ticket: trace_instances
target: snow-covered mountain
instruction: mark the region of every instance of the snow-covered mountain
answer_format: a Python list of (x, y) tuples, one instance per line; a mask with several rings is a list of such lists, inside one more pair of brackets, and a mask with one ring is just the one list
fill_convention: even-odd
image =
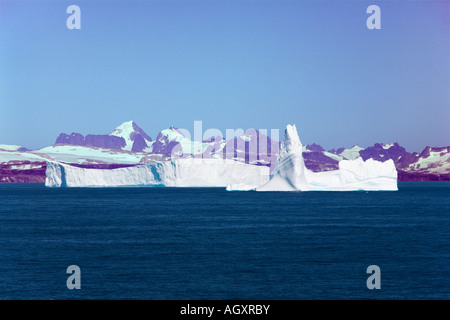
[[(23, 147), (4, 144), (0, 144), (0, 182), (43, 182), (46, 165), (46, 161), (62, 162), (85, 168), (114, 168), (142, 164), (150, 164), (158, 161), (193, 157), (200, 158), (233, 159), (239, 162), (267, 167), (273, 172), (279, 151), (280, 142), (273, 140), (261, 131), (250, 129), (237, 137), (227, 140), (219, 136), (210, 138), (204, 141), (192, 141), (189, 133), (174, 127), (162, 130), (153, 141), (134, 121), (126, 121), (107, 134), (99, 135), (74, 133), (70, 134), (61, 133), (56, 140), (55, 144), (38, 150), (30, 151)], [(372, 159), (383, 162), (392, 159), (398, 170), (399, 180), (450, 180), (450, 147), (427, 147), (420, 153), (409, 153), (395, 141), (389, 144), (377, 143), (366, 148), (355, 145), (350, 148), (340, 148), (327, 151), (321, 146), (315, 143), (301, 146), (305, 167), (314, 172), (337, 170), (341, 160), (354, 160), (361, 156), (363, 160)]]
[(125, 151), (140, 152), (149, 147), (152, 141), (152, 139), (133, 121), (129, 121), (123, 123), (107, 135), (94, 135), (90, 134), (85, 137), (79, 133), (73, 133), (69, 135), (64, 133), (61, 133), (56, 140), (55, 144), (64, 144), (111, 149), (119, 149)]
[(362, 148), (356, 145), (349, 149), (342, 148), (335, 150), (329, 150), (333, 153), (347, 159), (351, 159), (360, 156), (365, 160), (372, 159), (383, 162), (392, 159), (394, 162), (398, 171), (400, 181), (406, 180), (450, 180), (450, 147), (431, 147), (427, 146), (421, 153), (408, 153), (405, 148), (396, 142), (388, 144), (377, 143), (370, 147)]
[(430, 176), (434, 180), (450, 180), (450, 146), (444, 147), (431, 147), (427, 146), (420, 154), (416, 153), (408, 154), (403, 155), (397, 162), (397, 166), (401, 173), (402, 179), (407, 180), (430, 180)]
[(220, 136), (212, 137), (203, 141), (194, 141), (190, 139), (189, 133), (186, 133), (181, 130), (174, 127), (171, 127), (160, 132), (155, 140), (149, 148), (144, 150), (156, 154), (161, 154), (175, 158), (181, 157), (184, 158), (192, 157), (205, 158), (233, 159), (237, 161), (249, 164), (268, 166), (273, 169), (278, 151), (279, 143), (257, 130), (251, 129), (247, 130), (240, 136), (227, 140)]
[(355, 145), (350, 148), (343, 148), (333, 149), (326, 151), (319, 145), (314, 144), (303, 146), (303, 156), (306, 167), (314, 172), (320, 172), (334, 170), (338, 169), (338, 163), (342, 160), (354, 160), (360, 157), (364, 160), (372, 159), (383, 162), (389, 160), (393, 160), (397, 168), (400, 181), (409, 180), (450, 180), (450, 147), (427, 147), (420, 153), (408, 153), (404, 148), (395, 142), (387, 144), (381, 143), (376, 143), (372, 146), (365, 148)]
[(364, 149), (359, 152), (360, 156), (365, 160), (371, 158), (378, 161), (385, 161), (391, 159), (396, 162), (403, 156), (407, 154), (405, 148), (400, 146), (397, 142), (390, 144), (383, 144), (377, 143), (370, 147)]
[(151, 137), (146, 134), (134, 121), (129, 121), (123, 123), (111, 132), (108, 136), (115, 136), (124, 139), (125, 145), (121, 150), (136, 152), (140, 152), (149, 147), (152, 141)]
[(120, 137), (105, 135), (92, 135), (90, 134), (85, 137), (79, 133), (71, 133), (70, 135), (63, 133), (61, 133), (56, 140), (55, 145), (73, 145), (91, 147), (96, 147), (110, 149), (121, 149), (127, 145), (124, 139)]
[(169, 128), (161, 131), (152, 145), (147, 151), (153, 153), (162, 154), (175, 157), (183, 157), (198, 156), (203, 154), (207, 148), (213, 144), (213, 142), (196, 141), (192, 141), (189, 136), (188, 133), (174, 127)]
[(426, 147), (422, 152), (417, 158), (415, 162), (410, 163), (408, 167), (409, 170), (419, 171), (424, 171), (438, 173), (450, 173), (450, 147), (435, 148), (431, 147)]
[(28, 149), (21, 146), (13, 145), (0, 144), (0, 151), (29, 151)]
[(378, 161), (385, 161), (391, 159), (396, 162), (403, 155), (407, 154), (406, 150), (402, 147), (396, 142), (388, 144), (376, 143), (372, 146), (365, 148), (355, 145), (348, 149), (344, 148), (334, 149), (330, 150), (329, 152), (338, 156), (343, 159), (352, 160), (361, 157), (365, 160), (371, 158)]

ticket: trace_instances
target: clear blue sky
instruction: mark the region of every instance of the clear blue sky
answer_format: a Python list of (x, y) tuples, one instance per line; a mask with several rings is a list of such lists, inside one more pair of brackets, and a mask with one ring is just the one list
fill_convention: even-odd
[[(284, 128), (287, 123), (296, 123), (303, 143), (317, 142), (326, 148), (349, 147), (356, 143), (364, 147), (376, 143), (397, 141), (409, 151), (421, 151), (426, 145), (439, 146), (450, 145), (450, 42), (449, 1), (269, 1), (258, 0), (238, 1), (13, 1), (0, 0), (0, 144), (16, 144), (31, 148), (39, 148), (53, 143), (60, 132), (73, 132), (100, 134), (108, 133), (124, 121), (135, 120), (153, 139), (160, 130), (171, 126), (192, 129), (194, 120), (202, 120), (204, 129), (217, 128), (225, 132), (225, 128)], [(366, 26), (366, 7), (375, 3), (381, 7), (381, 30), (369, 30)], [(68, 30), (66, 26), (66, 9), (71, 3), (81, 7), (81, 30)]]

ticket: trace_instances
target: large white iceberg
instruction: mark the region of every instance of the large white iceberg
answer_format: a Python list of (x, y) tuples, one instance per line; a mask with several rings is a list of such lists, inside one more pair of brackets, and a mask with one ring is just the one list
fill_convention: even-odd
[(249, 185), (253, 188), (265, 184), (269, 179), (270, 167), (249, 165), (232, 160), (220, 159), (179, 159), (171, 161), (166, 161), (130, 167), (113, 169), (91, 169), (81, 168), (57, 162), (47, 162), (45, 186), (50, 187), (96, 187), (119, 186), (155, 186), (178, 187), (225, 187), (230, 184), (235, 185), (243, 184)]
[(91, 169), (81, 168), (58, 162), (47, 162), (45, 185), (49, 187), (94, 187), (117, 186), (155, 186), (178, 187), (227, 187), (227, 190), (286, 191), (343, 191), (366, 190), (397, 190), (397, 172), (393, 161), (380, 162), (372, 159), (365, 161), (361, 158), (339, 161), (339, 170), (315, 173), (305, 167), (302, 152), (303, 147), (298, 135), (295, 125), (288, 125), (285, 131), (284, 139), (282, 143), (273, 174), (269, 177), (270, 167), (246, 164), (232, 160), (195, 158), (156, 162), (156, 163), (116, 169)]
[(385, 162), (381, 162), (370, 159), (363, 161), (361, 157), (354, 160), (343, 160), (339, 162), (339, 169), (337, 170), (316, 173), (309, 170), (305, 167), (302, 152), (302, 145), (297, 132), (295, 125), (288, 125), (285, 131), (284, 139), (281, 146), (275, 169), (269, 181), (261, 186), (256, 188), (247, 185), (227, 185), (227, 190), (285, 191), (345, 191), (368, 190), (398, 190), (397, 185), (397, 172), (393, 161), (389, 160)]

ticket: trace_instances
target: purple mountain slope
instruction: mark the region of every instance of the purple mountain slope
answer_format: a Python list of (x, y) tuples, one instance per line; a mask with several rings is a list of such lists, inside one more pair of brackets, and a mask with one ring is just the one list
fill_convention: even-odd
[(55, 144), (67, 144), (84, 146), (85, 144), (85, 140), (84, 136), (78, 133), (73, 133), (69, 135), (64, 133), (61, 133), (57, 138)]
[(98, 147), (102, 148), (111, 149), (119, 149), (125, 146), (125, 141), (123, 138), (119, 137), (112, 136), (106, 135), (87, 135), (85, 138), (85, 145), (88, 146)]
[(399, 160), (403, 156), (407, 154), (406, 150), (402, 147), (396, 142), (390, 145), (383, 145), (379, 143), (374, 144), (374, 146), (365, 149), (360, 151), (360, 156), (365, 160), (371, 158), (375, 160), (381, 161), (385, 161), (391, 159), (395, 162)]
[(181, 142), (186, 139), (185, 135), (178, 129), (174, 127), (169, 128), (161, 131), (158, 135), (152, 146), (152, 152), (165, 155), (177, 154), (182, 152)]
[(64, 134), (66, 133), (61, 133), (56, 140), (55, 144), (67, 144), (92, 147), (97, 147), (109, 149), (119, 149), (123, 148), (126, 144), (124, 139), (119, 137), (112, 136), (106, 135), (88, 135), (85, 137), (78, 133), (73, 133), (70, 135)]
[(315, 172), (328, 171), (333, 170), (337, 170), (339, 161), (333, 158), (328, 157), (324, 152), (320, 151), (315, 151), (311, 152), (304, 152), (303, 155), (305, 166), (309, 169)]
[(136, 135), (132, 138), (134, 138), (133, 144), (131, 150), (133, 152), (142, 152), (146, 147), (147, 149), (148, 145), (145, 139), (142, 135)]
[(322, 146), (318, 145), (314, 143), (311, 145), (306, 145), (306, 149), (310, 150), (311, 151), (315, 151), (320, 152), (325, 151)]

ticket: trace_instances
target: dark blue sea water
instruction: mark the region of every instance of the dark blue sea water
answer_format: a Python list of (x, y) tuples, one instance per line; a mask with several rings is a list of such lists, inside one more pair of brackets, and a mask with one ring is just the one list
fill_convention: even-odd
[[(450, 299), (450, 182), (399, 182), (399, 192), (316, 192), (280, 193), (228, 192), (220, 188), (131, 188), (53, 189), (31, 184), (0, 184), (0, 299), (285, 299)], [(81, 267), (81, 290), (68, 290), (66, 269), (70, 264)], [(378, 265), (381, 270), (381, 290), (369, 290), (366, 286), (368, 265)]]

